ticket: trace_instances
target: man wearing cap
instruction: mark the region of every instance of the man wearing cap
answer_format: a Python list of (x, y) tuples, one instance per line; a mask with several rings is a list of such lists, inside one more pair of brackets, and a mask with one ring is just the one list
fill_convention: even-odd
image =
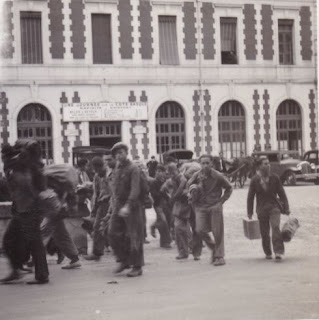
[(143, 241), (144, 242), (142, 201), (141, 200), (140, 169), (127, 158), (128, 154), (128, 146), (120, 142), (113, 146), (111, 151), (117, 162), (114, 174), (113, 187), (112, 212), (108, 234), (111, 246), (119, 264), (113, 273), (119, 273), (129, 268), (132, 268), (127, 275), (129, 277), (134, 277), (142, 275), (142, 267), (144, 264)]
[(223, 204), (228, 200), (232, 193), (232, 187), (228, 180), (221, 174), (213, 168), (213, 157), (210, 155), (202, 155), (199, 159), (202, 169), (194, 174), (188, 182), (189, 190), (189, 197), (195, 210), (196, 224), (196, 230), (201, 236), (212, 253), (212, 263), (216, 266), (221, 266), (225, 264), (224, 255), (224, 234), (223, 211)]

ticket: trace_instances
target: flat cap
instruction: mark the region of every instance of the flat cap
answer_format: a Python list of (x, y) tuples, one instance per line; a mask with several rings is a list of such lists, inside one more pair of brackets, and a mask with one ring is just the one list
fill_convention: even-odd
[(122, 149), (126, 150), (127, 153), (128, 149), (128, 146), (122, 142), (117, 142), (119, 143), (114, 144), (111, 150), (112, 155), (114, 156), (117, 150)]

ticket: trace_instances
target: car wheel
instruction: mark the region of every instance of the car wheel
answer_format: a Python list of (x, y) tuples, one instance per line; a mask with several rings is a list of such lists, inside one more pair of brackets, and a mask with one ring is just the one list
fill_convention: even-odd
[(317, 178), (314, 182), (315, 185), (319, 185), (319, 178)]
[(284, 178), (284, 180), (283, 178), (285, 184), (289, 186), (295, 186), (296, 184), (296, 176), (294, 172), (290, 171), (289, 171), (285, 173)]

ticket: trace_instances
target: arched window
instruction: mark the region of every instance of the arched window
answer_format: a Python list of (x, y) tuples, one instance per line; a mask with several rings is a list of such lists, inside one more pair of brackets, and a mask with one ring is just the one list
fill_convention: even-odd
[(232, 100), (224, 103), (221, 107), (218, 114), (218, 122), (219, 136), (220, 150), (226, 158), (237, 158), (241, 156), (241, 153), (246, 154), (246, 146), (245, 113), (243, 108), (241, 104), (236, 101)]
[(279, 150), (294, 150), (298, 151), (302, 154), (302, 120), (301, 111), (299, 105), (293, 100), (284, 100), (279, 106), (276, 113), (277, 142)]
[(46, 161), (46, 163), (49, 163), (49, 160), (53, 161), (52, 136), (52, 123), (51, 116), (49, 112), (44, 106), (40, 104), (33, 103), (25, 106), (19, 113), (17, 122), (18, 136), (19, 139), (32, 139), (36, 140), (40, 143), (42, 151), (42, 156)]
[(185, 148), (185, 123), (184, 112), (181, 106), (177, 103), (173, 101), (169, 101), (162, 104), (159, 108), (156, 113), (156, 133), (157, 153), (160, 154), (166, 151), (173, 149)]

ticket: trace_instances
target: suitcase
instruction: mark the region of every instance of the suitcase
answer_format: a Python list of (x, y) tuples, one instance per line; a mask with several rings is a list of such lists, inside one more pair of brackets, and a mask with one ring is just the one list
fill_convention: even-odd
[(243, 219), (243, 223), (244, 233), (245, 237), (251, 240), (256, 239), (260, 239), (261, 237), (259, 221), (257, 220), (251, 220), (247, 218), (245, 218)]

